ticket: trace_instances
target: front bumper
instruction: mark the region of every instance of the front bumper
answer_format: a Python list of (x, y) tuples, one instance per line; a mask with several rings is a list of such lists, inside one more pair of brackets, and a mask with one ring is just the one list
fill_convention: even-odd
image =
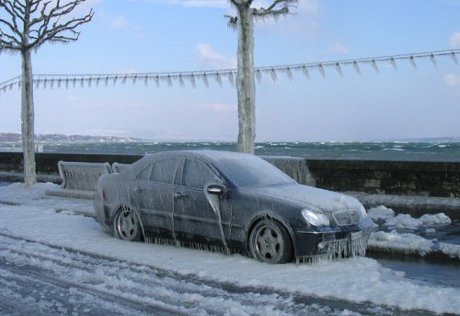
[(357, 225), (353, 225), (337, 228), (330, 227), (318, 228), (314, 230), (296, 230), (294, 238), (294, 250), (296, 259), (300, 260), (304, 259), (308, 260), (317, 257), (322, 257), (329, 259), (340, 257), (361, 256), (365, 255), (368, 239), (373, 227), (372, 222), (367, 219)]

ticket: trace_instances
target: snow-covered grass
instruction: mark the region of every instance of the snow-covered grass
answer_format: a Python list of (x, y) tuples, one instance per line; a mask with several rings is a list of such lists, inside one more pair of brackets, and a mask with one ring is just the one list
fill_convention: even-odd
[[(39, 184), (30, 189), (17, 184), (0, 188), (0, 201), (20, 203), (22, 205), (8, 205), (0, 203), (0, 232), (10, 235), (23, 237), (53, 245), (75, 249), (137, 263), (149, 265), (183, 274), (192, 274), (207, 279), (222, 282), (229, 282), (245, 286), (261, 286), (300, 294), (339, 299), (360, 303), (367, 301), (378, 304), (398, 307), (404, 309), (421, 309), (441, 313), (460, 313), (460, 300), (452, 299), (460, 296), (460, 289), (416, 283), (406, 278), (403, 273), (384, 268), (375, 260), (368, 258), (354, 258), (315, 265), (297, 265), (293, 264), (277, 265), (264, 264), (239, 255), (228, 256), (195, 250), (150, 244), (124, 242), (113, 238), (103, 233), (99, 225), (94, 219), (72, 214), (78, 207), (89, 208), (91, 201), (76, 202), (68, 199), (45, 197), (43, 192), (53, 184)], [(450, 247), (443, 244), (443, 249), (449, 251)], [(70, 211), (56, 212), (57, 209)]]

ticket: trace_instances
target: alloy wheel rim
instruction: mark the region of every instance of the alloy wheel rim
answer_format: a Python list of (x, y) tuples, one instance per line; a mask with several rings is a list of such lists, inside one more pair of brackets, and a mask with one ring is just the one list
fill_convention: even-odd
[(283, 253), (284, 247), (284, 242), (280, 231), (274, 227), (270, 225), (264, 225), (256, 232), (255, 241), (255, 250), (257, 255), (262, 261), (269, 262), (277, 262)]
[(117, 231), (120, 238), (124, 240), (134, 240), (138, 233), (139, 226), (139, 222), (135, 213), (131, 209), (124, 208), (120, 213), (117, 218)]

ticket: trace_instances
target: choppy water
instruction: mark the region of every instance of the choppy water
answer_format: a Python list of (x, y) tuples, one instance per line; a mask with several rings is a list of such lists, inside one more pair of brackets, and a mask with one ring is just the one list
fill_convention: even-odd
[[(257, 143), (256, 154), (261, 155), (281, 155), (303, 157), (314, 159), (354, 159), (387, 160), (434, 161), (460, 161), (460, 141), (438, 141), (436, 142), (348, 142), (344, 143), (338, 142), (271, 142)], [(73, 153), (89, 153), (135, 154), (140, 155), (161, 151), (170, 150), (197, 149), (207, 149), (236, 151), (236, 144), (228, 142), (89, 142), (85, 143), (65, 142), (60, 143), (52, 142), (39, 144), (40, 149), (44, 152)], [(0, 151), (20, 151), (20, 144), (0, 144)]]

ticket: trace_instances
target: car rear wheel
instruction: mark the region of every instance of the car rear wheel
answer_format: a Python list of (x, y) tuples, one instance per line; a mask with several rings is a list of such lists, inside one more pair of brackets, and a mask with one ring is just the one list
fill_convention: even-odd
[(123, 240), (134, 241), (139, 241), (142, 235), (140, 221), (138, 217), (134, 211), (126, 207), (122, 207), (119, 211), (115, 218), (114, 225), (115, 235), (119, 238)]
[(292, 256), (292, 246), (290, 238), (286, 230), (279, 222), (269, 219), (265, 219), (256, 223), (250, 234), (249, 243), (249, 249), (252, 256), (253, 257), (263, 262), (271, 263), (275, 264), (289, 262)]

